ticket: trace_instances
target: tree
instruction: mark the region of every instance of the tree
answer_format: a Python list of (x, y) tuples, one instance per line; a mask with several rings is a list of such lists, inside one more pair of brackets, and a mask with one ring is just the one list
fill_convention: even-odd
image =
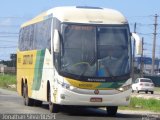
[(17, 55), (15, 54), (10, 54), (10, 59), (12, 60), (1, 60), (0, 63), (1, 64), (7, 65), (9, 67), (16, 67), (16, 59)]

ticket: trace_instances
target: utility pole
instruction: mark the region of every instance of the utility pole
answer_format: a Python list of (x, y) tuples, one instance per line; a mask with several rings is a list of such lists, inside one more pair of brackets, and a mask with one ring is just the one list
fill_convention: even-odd
[(142, 48), (141, 61), (141, 77), (143, 77), (144, 65), (143, 50), (144, 44), (144, 38), (142, 36)]
[[(133, 49), (132, 62), (132, 79), (134, 79), (134, 68), (135, 56), (135, 40), (133, 40)], [(136, 33), (136, 22), (134, 25), (134, 33)]]
[(158, 15), (156, 13), (154, 17), (155, 19), (154, 29), (153, 38), (153, 42), (152, 55), (152, 72), (151, 70), (152, 76), (154, 74), (155, 60), (155, 55), (156, 43), (157, 29), (157, 24), (158, 26), (157, 21)]

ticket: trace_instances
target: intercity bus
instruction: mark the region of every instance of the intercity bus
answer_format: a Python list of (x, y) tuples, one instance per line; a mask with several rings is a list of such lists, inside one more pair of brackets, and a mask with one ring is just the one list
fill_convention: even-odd
[[(102, 107), (106, 107), (107, 115), (116, 115), (118, 106), (124, 106), (128, 105), (130, 101), (131, 87), (132, 80), (131, 77), (132, 52), (131, 43), (131, 38), (132, 34), (130, 33), (128, 21), (126, 19), (121, 13), (115, 10), (96, 7), (86, 7), (79, 6), (75, 7), (57, 7), (49, 10), (41, 14), (29, 21), (21, 25), (17, 55), (17, 90), (19, 94), (24, 97), (24, 104), (27, 106), (40, 105), (44, 102), (49, 102), (49, 110), (52, 112), (58, 112), (61, 105), (66, 106), (81, 106)], [(136, 34), (133, 34), (133, 37), (138, 41)]]

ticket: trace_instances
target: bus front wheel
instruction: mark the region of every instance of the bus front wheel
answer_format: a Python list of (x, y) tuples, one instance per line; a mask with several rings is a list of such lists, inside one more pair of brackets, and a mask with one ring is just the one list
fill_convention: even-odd
[(28, 85), (25, 83), (23, 86), (23, 95), (24, 101), (24, 105), (29, 106), (33, 106), (34, 102), (34, 100), (28, 97)]
[(51, 91), (49, 89), (49, 111), (52, 113), (58, 113), (59, 111), (59, 106), (56, 104), (52, 103), (51, 98)]
[(118, 108), (118, 106), (107, 106), (106, 110), (107, 108), (107, 114), (110, 116), (115, 116), (117, 112)]

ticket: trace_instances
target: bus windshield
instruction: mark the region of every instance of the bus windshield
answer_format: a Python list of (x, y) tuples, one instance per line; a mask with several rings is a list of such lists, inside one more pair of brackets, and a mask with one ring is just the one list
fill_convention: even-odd
[(130, 51), (131, 51), (130, 44), (129, 29), (127, 25), (112, 26), (100, 25), (102, 26), (94, 25), (82, 25), (64, 24), (62, 28), (63, 28), (62, 33), (62, 42), (61, 63), (60, 68), (63, 73), (73, 75), (88, 77), (104, 77), (121, 76), (129, 73), (130, 71), (131, 54)]

